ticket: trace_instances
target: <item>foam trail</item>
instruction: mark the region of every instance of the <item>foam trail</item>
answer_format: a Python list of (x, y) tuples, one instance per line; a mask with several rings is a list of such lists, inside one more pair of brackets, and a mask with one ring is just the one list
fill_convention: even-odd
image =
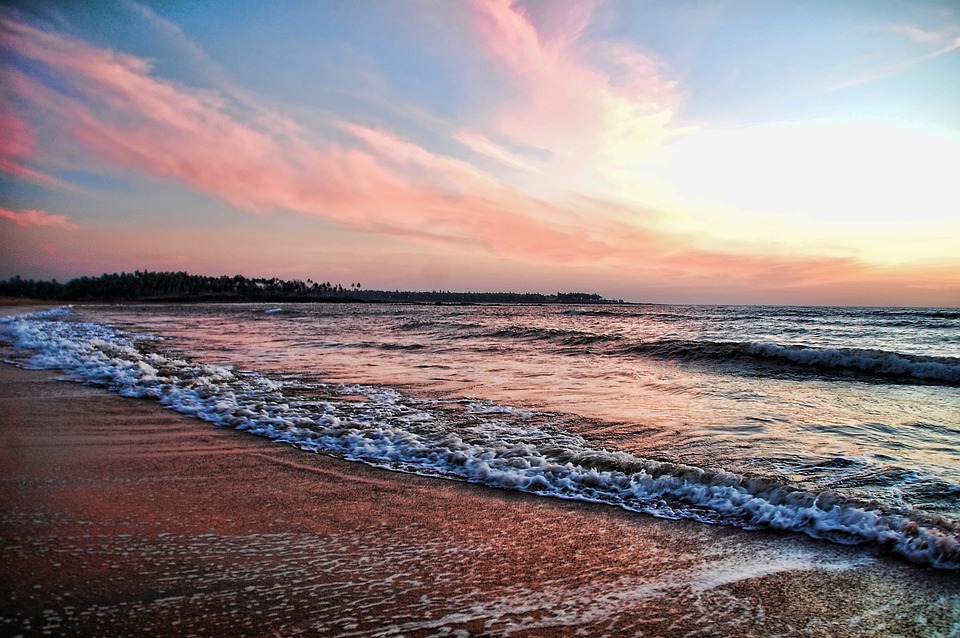
[(918, 563), (953, 569), (960, 568), (960, 541), (957, 523), (911, 511), (882, 511), (832, 493), (815, 494), (772, 480), (641, 458), (630, 454), (593, 448), (581, 437), (537, 426), (545, 416), (480, 401), (464, 401), (464, 411), (437, 410), (436, 402), (417, 401), (388, 388), (357, 385), (322, 385), (323, 395), (361, 395), (363, 402), (294, 398), (284, 395), (285, 383), (222, 366), (204, 365), (152, 350), (154, 341), (148, 336), (135, 337), (103, 324), (73, 320), (69, 308), (0, 319), (3, 332), (14, 346), (31, 352), (22, 365), (37, 369), (59, 369), (127, 396), (154, 399), (178, 412), (295, 446), (395, 470), (449, 478), (566, 499), (604, 503), (665, 518), (680, 518), (752, 529), (773, 529), (797, 532), (841, 543), (874, 545)]

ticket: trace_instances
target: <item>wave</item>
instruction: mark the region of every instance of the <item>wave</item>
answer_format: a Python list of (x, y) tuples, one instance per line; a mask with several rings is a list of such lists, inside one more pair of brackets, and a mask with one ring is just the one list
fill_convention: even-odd
[[(599, 334), (585, 331), (534, 327), (521, 327), (517, 326), (498, 330), (481, 335), (482, 338), (501, 339), (515, 339), (529, 341), (551, 341), (564, 346), (589, 345), (606, 342), (619, 341), (622, 337), (616, 334)], [(477, 335), (465, 335), (465, 338), (473, 338)]]
[(612, 316), (617, 317), (630, 316), (630, 315), (621, 310), (616, 311), (608, 310), (599, 310), (578, 308), (574, 308), (565, 311), (563, 314), (570, 316), (600, 316), (607, 317)]
[(876, 350), (868, 350), (852, 348), (819, 348), (803, 346), (785, 346), (763, 343), (751, 343), (747, 346), (750, 354), (758, 357), (786, 361), (800, 365), (824, 369), (844, 370), (951, 383), (960, 383), (960, 358), (922, 356)]
[(412, 351), (425, 349), (427, 346), (421, 343), (384, 343), (377, 346), (384, 350), (397, 350)]
[(923, 316), (946, 319), (960, 319), (960, 311), (936, 310), (938, 311), (932, 311), (926, 312)]
[(629, 346), (622, 352), (689, 362), (710, 362), (759, 365), (797, 371), (824, 372), (840, 374), (855, 374), (905, 382), (929, 382), (953, 385), (960, 384), (960, 358), (925, 356), (884, 351), (853, 348), (827, 348), (799, 345), (784, 345), (760, 342), (725, 342), (682, 340), (659, 340)]
[(956, 309), (938, 308), (906, 308), (902, 309), (878, 309), (875, 314), (879, 316), (909, 316), (940, 319), (960, 319), (960, 310)]
[(889, 510), (830, 492), (812, 493), (775, 480), (642, 458), (631, 454), (594, 448), (580, 437), (549, 428), (550, 416), (466, 399), (457, 411), (437, 400), (415, 400), (388, 388), (358, 385), (312, 384), (294, 379), (276, 380), (224, 366), (204, 365), (154, 349), (157, 342), (148, 335), (134, 336), (103, 324), (73, 320), (68, 310), (59, 310), (0, 319), (0, 328), (13, 345), (30, 353), (21, 363), (24, 367), (61, 370), (126, 396), (154, 399), (170, 409), (222, 426), (230, 427), (306, 449), (393, 470), (454, 479), (559, 498), (602, 503), (665, 518), (686, 519), (751, 529), (770, 529), (797, 532), (840, 543), (868, 545), (921, 564), (950, 569), (960, 569), (960, 530), (957, 523), (914, 510)]

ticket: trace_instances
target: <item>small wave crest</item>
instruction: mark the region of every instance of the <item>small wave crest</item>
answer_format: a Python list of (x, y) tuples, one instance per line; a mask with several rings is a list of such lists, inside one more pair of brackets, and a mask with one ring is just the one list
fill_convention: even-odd
[(587, 331), (536, 327), (511, 327), (502, 329), (482, 335), (487, 338), (498, 339), (514, 339), (528, 341), (544, 341), (553, 342), (562, 346), (590, 345), (606, 342), (619, 341), (622, 337), (616, 334), (599, 334)]
[[(320, 384), (314, 400), (304, 391), (306, 382), (295, 380), (274, 381), (262, 375), (240, 372), (225, 366), (204, 365), (152, 349), (155, 342), (102, 324), (72, 320), (66, 313), (32, 314), (4, 320), (0, 325), (14, 345), (31, 353), (22, 363), (31, 368), (61, 369), (88, 382), (99, 384), (126, 396), (150, 398), (181, 413), (299, 447), (394, 470), (454, 479), (559, 498), (602, 503), (661, 517), (730, 525), (748, 529), (770, 529), (797, 532), (841, 543), (870, 545), (922, 564), (951, 569), (960, 568), (960, 530), (957, 523), (913, 510), (891, 511), (829, 492), (813, 493), (775, 480), (647, 459), (626, 453), (593, 448), (583, 438), (550, 428), (549, 416), (478, 401), (466, 401), (457, 411), (434, 400), (415, 400), (388, 388), (357, 385)], [(337, 400), (337, 395), (351, 396), (351, 400)]]
[(798, 345), (786, 345), (758, 342), (724, 342), (673, 340), (665, 340), (631, 345), (625, 352), (635, 354), (692, 362), (705, 361), (722, 363), (749, 364), (785, 367), (795, 371), (830, 372), (841, 374), (855, 374), (904, 382), (925, 382), (949, 384), (960, 384), (960, 358), (923, 356), (877, 350), (850, 348), (826, 348)]
[(623, 311), (602, 310), (578, 308), (574, 308), (564, 311), (563, 315), (572, 316), (581, 316), (604, 317), (612, 317), (623, 316)]
[(750, 354), (772, 359), (784, 360), (805, 366), (828, 369), (845, 370), (867, 373), (950, 383), (960, 383), (960, 358), (919, 356), (875, 350), (868, 350), (848, 348), (819, 348), (799, 346), (785, 346), (763, 343), (750, 343), (749, 349)]
[(906, 309), (899, 311), (892, 311), (891, 314), (895, 314), (936, 319), (944, 319), (951, 320), (960, 319), (960, 310), (956, 309), (936, 308), (924, 308), (922, 309)]

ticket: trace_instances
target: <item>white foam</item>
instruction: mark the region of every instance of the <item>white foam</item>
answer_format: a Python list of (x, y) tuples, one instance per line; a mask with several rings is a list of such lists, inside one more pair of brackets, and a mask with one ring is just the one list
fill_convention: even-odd
[(854, 349), (799, 347), (790, 347), (767, 343), (750, 343), (748, 349), (750, 354), (779, 359), (807, 366), (911, 377), (925, 380), (949, 382), (960, 382), (960, 364), (948, 359), (934, 361), (932, 357), (921, 359), (914, 359), (898, 354), (889, 352)]
[(708, 561), (696, 568), (690, 582), (691, 589), (697, 594), (745, 580), (753, 579), (781, 572), (815, 570), (836, 572), (844, 571), (870, 563), (866, 557), (849, 557), (820, 553), (815, 553), (811, 550), (794, 547), (786, 548), (780, 547), (775, 555), (764, 556), (760, 561), (755, 554), (746, 555), (728, 550), (725, 556), (718, 560)]

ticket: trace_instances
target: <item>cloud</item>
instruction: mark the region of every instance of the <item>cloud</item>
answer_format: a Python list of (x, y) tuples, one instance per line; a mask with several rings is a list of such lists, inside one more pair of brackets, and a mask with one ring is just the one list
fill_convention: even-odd
[(35, 152), (35, 139), (26, 123), (11, 112), (0, 110), (0, 172), (28, 179), (47, 184), (61, 184), (59, 180), (25, 166), (23, 162), (32, 158)]
[(463, 130), (456, 134), (456, 139), (475, 152), (496, 160), (502, 164), (520, 170), (536, 173), (543, 173), (541, 169), (534, 160), (528, 159), (519, 154), (512, 152), (493, 142), (481, 132), (467, 130)]
[(178, 25), (160, 16), (147, 6), (133, 0), (123, 0), (122, 5), (144, 21), (156, 36), (177, 53), (178, 63), (203, 77), (221, 92), (249, 110), (258, 127), (279, 134), (297, 134), (303, 132), (303, 127), (287, 117), (270, 109), (260, 102), (255, 95), (231, 79), (228, 73), (199, 46), (183, 32)]
[(437, 241), (456, 241), (531, 259), (592, 259), (613, 250), (600, 239), (587, 238), (585, 232), (549, 220), (570, 217), (562, 211), (530, 218), (525, 213), (551, 207), (509, 191), (467, 162), (433, 153), (387, 132), (344, 122), (341, 128), (362, 143), (353, 149), (332, 143), (314, 144), (299, 136), (274, 134), (242, 119), (218, 93), (196, 91), (153, 77), (148, 62), (131, 56), (103, 49), (20, 23), (4, 21), (19, 55), (46, 65), (68, 89), (63, 90), (22, 73), (7, 71), (4, 82), (22, 98), (60, 121), (73, 137), (103, 158), (119, 166), (179, 181), (250, 211), (290, 210), (377, 232)]
[(608, 176), (630, 169), (659, 152), (670, 138), (685, 133), (673, 124), (673, 111), (681, 97), (677, 84), (662, 77), (660, 62), (649, 54), (623, 43), (594, 41), (585, 37), (592, 20), (590, 4), (550, 3), (552, 30), (538, 30), (531, 17), (516, 4), (505, 0), (475, 0), (481, 37), (489, 54), (511, 77), (515, 94), (502, 105), (492, 117), (495, 132), (514, 144), (545, 149), (553, 159), (547, 168), (560, 184), (589, 192), (609, 189)]
[(934, 31), (928, 31), (913, 25), (894, 25), (887, 27), (890, 32), (902, 34), (915, 43), (936, 43), (941, 41), (942, 37), (942, 33)]
[(30, 157), (34, 151), (35, 142), (29, 129), (23, 121), (11, 113), (0, 113), (0, 169), (13, 174), (20, 174), (24, 169), (19, 164), (19, 160)]
[(0, 219), (5, 219), (11, 221), (21, 228), (42, 227), (58, 228), (63, 230), (74, 231), (80, 228), (69, 217), (58, 214), (54, 214), (41, 210), (33, 210), (29, 209), (17, 211), (4, 208), (0, 208)]
[[(876, 61), (853, 72), (840, 73), (840, 80), (832, 80), (825, 88), (829, 91), (835, 91), (873, 82), (902, 73), (912, 68), (960, 49), (960, 23), (953, 14), (949, 12), (938, 17), (941, 21), (936, 29), (927, 29), (911, 24), (902, 23), (885, 25), (877, 28), (881, 32), (902, 36), (912, 44), (905, 52), (894, 55), (877, 56)], [(884, 50), (900, 51), (900, 47), (890, 46), (888, 42)], [(831, 77), (833, 73), (827, 73), (825, 77)]]
[(910, 64), (940, 56), (960, 48), (960, 23), (954, 15), (949, 13), (939, 16), (941, 20), (935, 29), (926, 29), (913, 24), (904, 23), (888, 25), (883, 30), (904, 36), (912, 42), (918, 45), (923, 45), (931, 50), (906, 62)]

